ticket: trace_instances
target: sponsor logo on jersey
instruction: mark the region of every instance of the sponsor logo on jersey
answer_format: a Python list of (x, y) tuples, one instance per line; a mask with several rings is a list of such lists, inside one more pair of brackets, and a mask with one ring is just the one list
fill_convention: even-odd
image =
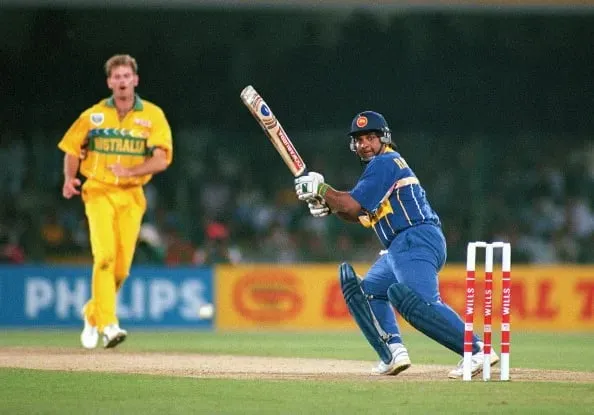
[(151, 128), (152, 124), (153, 123), (149, 120), (137, 118), (135, 118), (134, 121), (135, 124), (138, 125), (148, 128)]
[(96, 126), (101, 126), (99, 125), (103, 124), (105, 117), (103, 113), (91, 113), (90, 116), (90, 120), (92, 124)]
[(132, 138), (128, 139), (118, 138), (113, 138), (93, 137), (92, 150), (100, 153), (111, 154), (122, 154), (140, 156), (145, 156), (147, 152), (146, 144), (146, 140)]

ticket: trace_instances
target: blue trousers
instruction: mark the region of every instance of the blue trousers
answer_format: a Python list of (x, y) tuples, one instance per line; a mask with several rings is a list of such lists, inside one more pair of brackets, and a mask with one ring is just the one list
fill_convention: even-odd
[[(438, 273), (445, 263), (447, 255), (445, 238), (440, 228), (429, 224), (412, 227), (398, 234), (389, 247), (386, 253), (382, 254), (371, 267), (362, 282), (363, 291), (372, 297), (369, 302), (378, 322), (386, 333), (393, 334), (390, 343), (403, 342), (393, 309), (387, 298), (387, 290), (394, 283), (398, 282), (406, 285), (426, 302), (432, 304), (438, 312), (460, 331), (464, 332), (464, 323), (461, 317), (449, 306), (443, 302), (440, 295)], [(479, 340), (475, 337), (475, 342)]]

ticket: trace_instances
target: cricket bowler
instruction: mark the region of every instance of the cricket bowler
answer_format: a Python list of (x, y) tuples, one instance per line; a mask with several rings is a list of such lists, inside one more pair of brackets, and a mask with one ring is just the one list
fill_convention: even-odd
[[(116, 295), (129, 274), (146, 204), (143, 186), (151, 179), (152, 175), (164, 171), (171, 164), (173, 152), (171, 131), (164, 112), (156, 105), (139, 97), (135, 91), (139, 83), (137, 60), (129, 55), (114, 55), (105, 62), (107, 85), (112, 93), (111, 97), (103, 99), (83, 112), (71, 126), (57, 145), (64, 153), (64, 181), (62, 193), (66, 200), (81, 194), (89, 226), (89, 231), (93, 260), (91, 297), (83, 308), (84, 327), (80, 337), (83, 348), (95, 349), (101, 334), (104, 348), (113, 348), (126, 339), (127, 331), (121, 328), (116, 313)], [(78, 173), (85, 178), (83, 184), (78, 177)]]

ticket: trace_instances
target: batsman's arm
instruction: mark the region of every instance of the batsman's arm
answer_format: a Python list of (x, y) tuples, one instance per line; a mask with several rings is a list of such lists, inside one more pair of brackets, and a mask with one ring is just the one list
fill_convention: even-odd
[(358, 221), (360, 220), (351, 218), (351, 217), (343, 212), (335, 212), (335, 214), (343, 220), (347, 222), (358, 223), (360, 222)]
[(351, 196), (349, 192), (339, 191), (324, 183), (319, 190), (319, 193), (324, 199), (332, 211), (345, 221), (354, 222), (359, 222), (358, 218), (362, 209), (360, 204)]

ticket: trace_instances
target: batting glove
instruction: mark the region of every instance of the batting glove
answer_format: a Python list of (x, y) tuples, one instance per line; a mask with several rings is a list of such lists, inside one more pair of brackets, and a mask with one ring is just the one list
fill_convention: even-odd
[(312, 216), (317, 217), (325, 217), (331, 213), (330, 209), (326, 202), (318, 197), (319, 198), (308, 200), (308, 207)]
[(324, 177), (320, 174), (316, 172), (309, 172), (307, 175), (301, 176), (295, 179), (295, 189), (298, 199), (303, 201), (307, 201), (310, 199), (315, 199), (318, 195), (318, 191), (320, 184), (324, 184)]

